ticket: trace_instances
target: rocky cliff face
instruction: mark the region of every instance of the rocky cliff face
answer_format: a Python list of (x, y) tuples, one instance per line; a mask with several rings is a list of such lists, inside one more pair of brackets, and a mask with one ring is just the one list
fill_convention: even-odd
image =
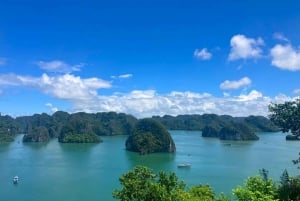
[(256, 140), (260, 139), (256, 136), (254, 132), (251, 131), (248, 127), (243, 124), (237, 124), (236, 122), (236, 124), (228, 126), (225, 126), (218, 131), (217, 129), (213, 127), (207, 126), (202, 130), (202, 137), (214, 137), (218, 138), (222, 140), (231, 140), (235, 141), (252, 140)]
[(50, 140), (49, 132), (48, 131), (45, 127), (41, 126), (42, 127), (37, 127), (33, 129), (30, 133), (24, 135), (23, 140), (23, 142), (46, 142)]
[(205, 126), (203, 130), (202, 131), (202, 137), (208, 137), (219, 138), (219, 132), (216, 128), (209, 126)]

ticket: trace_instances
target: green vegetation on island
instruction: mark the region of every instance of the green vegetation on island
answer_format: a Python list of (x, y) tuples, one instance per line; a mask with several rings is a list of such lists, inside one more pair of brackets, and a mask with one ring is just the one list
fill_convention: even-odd
[(31, 129), (30, 130), (27, 135), (26, 133), (23, 138), (23, 142), (46, 142), (50, 140), (50, 138), (49, 133), (47, 128), (43, 126), (39, 126)]
[[(71, 114), (62, 111), (58, 111), (51, 115), (44, 113), (18, 117), (14, 119), (8, 116), (0, 116), (0, 141), (11, 141), (16, 133), (21, 133), (25, 134), (23, 140), (25, 142), (44, 142), (48, 141), (52, 138), (58, 138), (59, 142), (101, 142), (100, 136), (121, 135), (131, 135), (133, 131), (133, 127), (137, 123), (138, 119), (128, 114), (112, 112), (92, 113), (79, 112)], [(199, 130), (203, 131), (203, 136), (210, 137), (217, 137), (221, 139), (248, 140), (256, 140), (255, 132), (272, 132), (280, 130), (268, 118), (260, 116), (238, 117), (234, 117), (227, 115), (204, 114), (202, 115), (179, 115), (175, 117), (167, 115), (162, 117), (156, 116), (149, 118), (159, 122), (169, 130)], [(146, 133), (140, 141), (148, 139), (150, 143), (157, 141), (153, 136)], [(153, 152), (148, 147), (144, 152)], [(158, 145), (154, 142), (154, 146), (160, 147), (165, 145)], [(156, 150), (161, 148), (153, 147)], [(220, 134), (222, 129), (222, 134)]]
[(238, 124), (243, 124), (247, 126), (252, 132), (274, 132), (279, 131), (279, 128), (267, 118), (262, 116), (235, 117), (228, 115), (205, 114), (201, 115), (193, 114), (195, 115), (179, 115), (175, 117), (174, 116), (166, 115), (162, 117), (158, 116), (151, 117), (162, 123), (169, 130), (203, 130), (207, 126), (220, 130), (224, 127), (233, 127)]
[(293, 101), (288, 101), (284, 103), (277, 104), (273, 103), (269, 105), (269, 110), (271, 114), (269, 115), (270, 119), (274, 124), (278, 126), (283, 133), (287, 132), (292, 134), (286, 136), (286, 140), (300, 140), (300, 98), (299, 98)]
[(17, 117), (15, 121), (21, 133), (25, 133), (23, 140), (25, 142), (45, 142), (52, 138), (58, 138), (58, 142), (69, 143), (97, 143), (102, 141), (100, 136), (107, 135), (129, 135), (131, 132), (133, 127), (137, 121), (136, 117), (122, 113), (109, 112), (105, 113), (88, 113), (80, 112), (71, 114), (62, 111), (58, 111), (51, 116), (45, 113), (29, 116)]
[(277, 126), (271, 122), (268, 118), (261, 116), (235, 117), (227, 115), (205, 114), (201, 115), (179, 115), (175, 117), (167, 115), (162, 117), (154, 116), (153, 118), (159, 121), (166, 126), (169, 130), (202, 130), (202, 137), (212, 137), (219, 138), (223, 140), (257, 140), (259, 139), (255, 132), (273, 132), (279, 130)]
[(224, 126), (224, 127), (220, 129), (210, 126), (205, 126), (203, 130), (202, 131), (202, 136), (205, 137), (211, 137), (218, 138), (222, 140), (232, 140), (236, 141), (253, 140), (258, 140), (259, 138), (251, 129), (247, 124), (243, 123), (233, 123), (230, 125)]
[(3, 116), (2, 117), (0, 113), (0, 142), (10, 142), (14, 141), (14, 137), (17, 133), (17, 127), (13, 118), (7, 115)]
[(155, 120), (151, 118), (146, 118), (138, 121), (135, 126), (133, 130), (133, 133), (127, 138), (126, 143), (126, 149), (130, 151), (137, 152), (141, 154), (147, 154), (157, 152), (175, 152), (176, 150), (174, 142), (170, 134), (167, 130), (162, 124)]

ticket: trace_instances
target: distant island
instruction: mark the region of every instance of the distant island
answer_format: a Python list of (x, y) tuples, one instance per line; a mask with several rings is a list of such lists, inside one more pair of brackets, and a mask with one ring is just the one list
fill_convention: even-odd
[[(14, 140), (15, 135), (20, 133), (24, 134), (23, 142), (46, 142), (53, 138), (57, 138), (60, 143), (97, 143), (102, 141), (100, 136), (123, 135), (134, 135), (136, 131), (134, 129), (139, 120), (134, 116), (123, 113), (110, 112), (92, 113), (79, 112), (70, 114), (62, 111), (58, 111), (51, 115), (45, 113), (39, 114), (35, 114), (31, 116), (24, 116), (13, 118), (7, 115), (0, 117), (0, 142), (9, 142)], [(152, 119), (160, 123), (168, 130), (197, 130), (202, 131), (203, 137), (216, 137), (221, 139), (246, 140), (257, 140), (256, 132), (274, 132), (280, 130), (268, 118), (261, 116), (238, 117), (234, 117), (227, 115), (204, 114), (202, 115), (184, 115), (172, 116), (168, 115), (162, 116), (154, 116), (147, 119)]]
[(259, 140), (259, 137), (252, 131), (248, 127), (243, 124), (237, 123), (236, 123), (231, 126), (227, 126), (222, 128), (219, 130), (216, 129), (216, 128), (209, 126), (207, 126), (203, 129), (202, 134), (203, 137), (209, 137), (218, 138), (222, 140), (242, 141), (249, 140)]
[(32, 116), (26, 116), (18, 117), (13, 121), (19, 133), (24, 133), (23, 142), (46, 142), (53, 138), (57, 138), (60, 143), (97, 143), (102, 142), (101, 136), (120, 135), (129, 135), (131, 132), (133, 127), (137, 121), (136, 117), (122, 113), (109, 112), (99, 113), (88, 113), (80, 112), (71, 114), (61, 111), (59, 111), (50, 116), (50, 115), (44, 113), (40, 114), (35, 114)]
[(202, 137), (211, 137), (218, 138), (222, 140), (234, 140), (238, 141), (251, 140), (257, 140), (260, 138), (254, 133), (259, 132), (276, 132), (280, 129), (267, 118), (262, 116), (235, 117), (227, 115), (205, 114), (202, 115), (179, 115), (175, 117), (167, 115), (163, 116), (164, 117), (154, 116), (153, 118), (159, 121), (163, 124), (170, 130), (202, 130)]
[(3, 116), (0, 116), (0, 142), (10, 142), (14, 141), (14, 138), (17, 133), (18, 133), (18, 129), (15, 122), (15, 119), (7, 115)]

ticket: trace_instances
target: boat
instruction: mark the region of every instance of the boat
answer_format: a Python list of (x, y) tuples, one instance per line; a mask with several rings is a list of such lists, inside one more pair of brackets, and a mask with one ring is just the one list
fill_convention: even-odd
[(13, 183), (16, 184), (19, 182), (19, 178), (20, 177), (16, 176), (13, 178)]
[(191, 164), (189, 163), (180, 163), (182, 164), (178, 164), (177, 167), (180, 168), (190, 168), (191, 166)]

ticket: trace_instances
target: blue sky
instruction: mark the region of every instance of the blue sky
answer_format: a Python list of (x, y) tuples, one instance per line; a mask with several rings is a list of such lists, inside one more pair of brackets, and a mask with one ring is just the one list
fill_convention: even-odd
[(50, 114), (58, 110), (70, 112), (101, 112), (112, 111), (129, 113), (137, 117), (148, 117), (154, 115), (202, 114), (206, 113), (227, 114), (235, 116), (268, 115), (267, 105), (271, 102), (280, 102), (293, 99), (300, 96), (300, 3), (295, 0), (262, 1), (255, 0), (235, 1), (157, 0), (147, 1), (143, 0), (79, 1), (20, 1), (1, 1), (0, 15), (0, 113), (15, 116), (46, 112)]

